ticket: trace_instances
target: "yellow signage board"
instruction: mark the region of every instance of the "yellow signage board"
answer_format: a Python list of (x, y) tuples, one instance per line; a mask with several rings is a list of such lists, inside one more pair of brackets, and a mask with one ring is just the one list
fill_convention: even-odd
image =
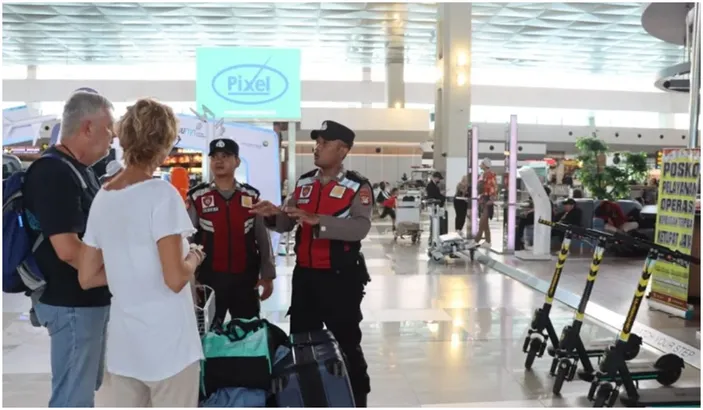
[[(655, 243), (679, 251), (687, 255), (691, 254), (693, 239), (693, 230), (696, 206), (696, 198), (700, 188), (700, 149), (663, 149), (662, 154), (662, 165), (659, 186), (657, 220), (655, 232)], [(688, 311), (688, 298), (689, 268), (665, 261), (659, 260), (655, 265), (653, 274), (650, 301), (657, 302), (684, 311)]]

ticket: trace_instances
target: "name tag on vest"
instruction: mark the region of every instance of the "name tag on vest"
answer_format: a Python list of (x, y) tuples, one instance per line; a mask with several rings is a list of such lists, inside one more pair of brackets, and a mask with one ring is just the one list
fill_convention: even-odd
[(241, 198), (241, 206), (244, 208), (252, 208), (253, 204), (253, 202), (252, 197), (244, 195)]
[(333, 187), (329, 195), (330, 197), (340, 199), (342, 198), (346, 190), (346, 188), (342, 186), (336, 185), (338, 186)]

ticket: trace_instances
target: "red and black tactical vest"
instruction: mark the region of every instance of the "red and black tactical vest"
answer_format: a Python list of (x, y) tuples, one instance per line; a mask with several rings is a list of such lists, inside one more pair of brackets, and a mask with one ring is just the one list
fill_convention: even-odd
[(232, 197), (228, 200), (220, 194), (215, 185), (203, 183), (190, 190), (188, 196), (197, 213), (199, 220), (199, 224), (195, 238), (195, 242), (203, 246), (206, 257), (201, 267), (204, 271), (239, 274), (246, 272), (258, 272), (260, 265), (260, 256), (254, 228), (255, 215), (250, 213), (253, 205), (259, 201), (259, 191), (249, 185), (237, 183)]
[[(329, 182), (323, 186), (318, 177), (318, 169), (302, 175), (298, 180), (293, 194), (298, 208), (317, 215), (327, 215), (343, 219), (350, 218), (350, 210), (352, 202), (362, 186), (369, 182), (355, 172), (349, 171), (340, 173), (337, 179)], [(314, 238), (314, 227), (307, 224), (300, 224), (296, 232), (296, 245), (297, 265), (304, 268), (341, 270), (352, 266), (356, 266), (361, 248), (361, 241), (353, 242)]]

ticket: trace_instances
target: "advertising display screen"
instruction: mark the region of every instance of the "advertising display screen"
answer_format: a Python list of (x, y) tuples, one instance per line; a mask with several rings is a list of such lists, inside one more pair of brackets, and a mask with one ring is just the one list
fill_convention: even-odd
[(301, 90), (300, 75), (301, 55), (299, 49), (257, 48), (235, 47), (233, 48), (197, 48), (196, 53), (196, 107), (206, 106), (218, 117), (242, 120), (248, 119), (292, 121), (301, 119)]

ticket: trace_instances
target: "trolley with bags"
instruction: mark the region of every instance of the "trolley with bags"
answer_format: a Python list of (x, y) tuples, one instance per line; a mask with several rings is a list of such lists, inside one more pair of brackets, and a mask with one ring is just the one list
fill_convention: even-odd
[(402, 238), (409, 235), (413, 244), (418, 243), (421, 235), (421, 217), (422, 197), (420, 191), (409, 191), (399, 196), (396, 206), (396, 229), (394, 235), (394, 241), (399, 237)]

